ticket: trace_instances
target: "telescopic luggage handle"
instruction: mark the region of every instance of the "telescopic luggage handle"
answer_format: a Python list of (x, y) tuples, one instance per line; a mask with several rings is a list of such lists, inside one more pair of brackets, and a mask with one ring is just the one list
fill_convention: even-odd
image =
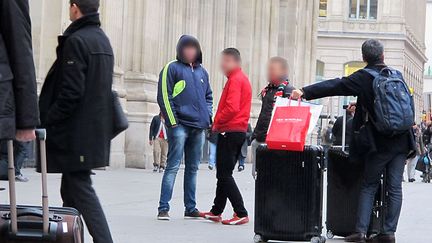
[(344, 105), (343, 108), (343, 118), (342, 135), (342, 151), (345, 152), (346, 148), (346, 126), (347, 120), (346, 122), (347, 117), (347, 113), (348, 105)]
[[(36, 139), (39, 144), (40, 148), (41, 178), (42, 176), (42, 207), (43, 229), (43, 233), (42, 237), (48, 237), (52, 233), (50, 229), (50, 225), (49, 204), (48, 200), (47, 179), (47, 173), (46, 150), (46, 129), (36, 129)], [(11, 219), (10, 230), (12, 235), (16, 236), (19, 234), (18, 223), (17, 200), (16, 199), (15, 171), (14, 162), (14, 156), (13, 141), (11, 140), (7, 142), (8, 152), (8, 173), (10, 193), (10, 221)]]

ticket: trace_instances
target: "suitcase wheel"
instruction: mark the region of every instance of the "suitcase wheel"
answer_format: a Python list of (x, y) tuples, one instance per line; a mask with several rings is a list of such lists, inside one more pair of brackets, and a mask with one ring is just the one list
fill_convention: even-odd
[(320, 237), (315, 237), (311, 238), (311, 241), (309, 242), (314, 243), (324, 243), (326, 242), (326, 238), (323, 236), (318, 236)]
[(330, 230), (329, 230), (326, 235), (328, 239), (333, 239), (334, 237), (334, 235), (332, 231)]
[(254, 242), (257, 243), (262, 243), (267, 242), (267, 239), (263, 238), (263, 236), (259, 234), (255, 234), (254, 238)]

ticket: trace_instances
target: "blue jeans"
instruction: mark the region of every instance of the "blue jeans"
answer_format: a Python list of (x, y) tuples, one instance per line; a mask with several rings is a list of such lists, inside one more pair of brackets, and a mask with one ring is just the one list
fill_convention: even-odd
[(393, 153), (374, 153), (373, 155), (369, 156), (365, 162), (365, 175), (361, 190), (357, 219), (356, 231), (362, 233), (366, 233), (368, 230), (372, 211), (376, 193), (379, 187), (381, 175), (386, 169), (386, 188), (388, 192), (388, 198), (384, 224), (381, 234), (392, 234), (396, 232), (398, 222), (402, 205), (402, 185), (403, 175), (406, 157), (406, 153), (395, 154)]
[(243, 166), (244, 168), (245, 164), (245, 160), (246, 158), (241, 155), (240, 155), (238, 159), (239, 165), (239, 166)]
[(193, 212), (196, 208), (196, 180), (203, 148), (204, 140), (204, 130), (180, 125), (179, 126), (167, 129), (169, 146), (168, 151), (167, 164), (162, 181), (160, 200), (158, 211), (169, 211), (170, 209), (169, 203), (172, 198), (173, 190), (177, 173), (179, 169), (184, 153), (185, 159), (184, 188), (184, 200), (185, 212)]
[(216, 155), (217, 145), (213, 143), (209, 142), (208, 145), (209, 143), (209, 165), (213, 166), (214, 168), (216, 164)]

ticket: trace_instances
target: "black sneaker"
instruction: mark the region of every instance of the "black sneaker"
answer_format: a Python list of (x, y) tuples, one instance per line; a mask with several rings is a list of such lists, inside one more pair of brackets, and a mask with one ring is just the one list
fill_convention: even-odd
[(169, 213), (166, 211), (162, 211), (158, 213), (157, 219), (160, 220), (169, 221), (170, 219)]
[(158, 166), (154, 166), (153, 172), (158, 172), (159, 168)]
[(415, 182), (417, 180), (413, 179), (409, 179), (408, 181), (411, 183)]
[(186, 219), (199, 219), (203, 218), (203, 215), (199, 210), (195, 209), (194, 211), (190, 212), (185, 212), (184, 217)]

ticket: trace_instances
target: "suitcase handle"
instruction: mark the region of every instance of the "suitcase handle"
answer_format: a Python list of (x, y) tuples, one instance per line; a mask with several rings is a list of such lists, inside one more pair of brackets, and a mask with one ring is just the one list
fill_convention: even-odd
[[(40, 144), (40, 153), (42, 185), (42, 205), (43, 231), (43, 235), (49, 235), (52, 224), (50, 228), (49, 210), (48, 196), (47, 183), (47, 174), (46, 151), (46, 129), (37, 129), (35, 130), (37, 140)], [(20, 234), (18, 226), (18, 216), (16, 196), (15, 175), (14, 160), (14, 156), (13, 141), (11, 140), (7, 142), (8, 152), (8, 173), (10, 193), (10, 218), (11, 222), (10, 227), (10, 232), (14, 235), (18, 236)]]
[[(17, 212), (17, 218), (29, 216), (40, 217), (38, 218), (43, 218), (43, 211), (42, 209), (30, 208), (25, 208), (23, 209), (18, 209)], [(59, 215), (53, 214), (54, 215), (50, 215), (49, 220), (55, 222), (61, 222), (63, 219), (63, 217)], [(1, 217), (5, 220), (9, 220), (11, 219), (11, 215), (10, 213), (6, 213)]]

